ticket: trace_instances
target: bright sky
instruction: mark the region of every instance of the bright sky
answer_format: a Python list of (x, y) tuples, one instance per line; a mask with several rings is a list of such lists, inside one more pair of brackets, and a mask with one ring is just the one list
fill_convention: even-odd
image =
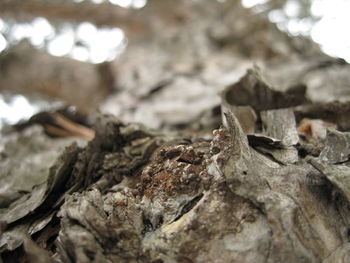
[(350, 37), (349, 30), (348, 26), (350, 25), (350, 17), (349, 13), (350, 9), (350, 1), (346, 0), (322, 0), (316, 0), (312, 7), (312, 12), (316, 15), (320, 15), (322, 18), (316, 26), (311, 30), (311, 36), (313, 40), (321, 45), (325, 53), (334, 56), (338, 56), (344, 58), (350, 64)]
[[(287, 15), (289, 17), (287, 22), (282, 11), (274, 11), (269, 14), (270, 20), (276, 23), (280, 28), (289, 32), (294, 35), (311, 35), (311, 38), (320, 45), (324, 52), (332, 56), (335, 56), (343, 58), (350, 64), (350, 35), (348, 32), (348, 27), (350, 24), (350, 17), (349, 13), (350, 9), (350, 0), (314, 0), (313, 2), (311, 11), (313, 15), (321, 17), (320, 21), (313, 27), (308, 19), (293, 19), (296, 15), (298, 11), (298, 0), (288, 0), (284, 11)], [(246, 7), (252, 7), (258, 4), (268, 2), (268, 0), (242, 0), (243, 5)]]
[[(40, 17), (35, 19), (30, 23), (22, 24), (18, 24), (12, 29), (9, 40), (15, 43), (26, 38), (34, 45), (38, 47), (43, 47), (45, 43), (50, 54), (57, 56), (68, 56), (75, 59), (95, 63), (112, 60), (122, 51), (125, 46), (125, 37), (122, 30), (115, 28), (97, 28), (92, 24), (88, 22), (84, 22), (75, 27), (67, 23), (57, 32), (46, 19)], [(322, 17), (320, 21), (313, 27), (310, 20), (306, 19), (298, 19), (294, 18), (297, 14), (299, 8), (298, 4), (298, 0), (288, 0), (284, 11), (275, 10), (269, 14), (270, 20), (276, 23), (281, 29), (286, 30), (294, 35), (310, 35), (314, 41), (320, 44), (326, 54), (334, 56), (339, 56), (350, 62), (350, 36), (347, 32), (350, 21), (349, 11), (350, 9), (350, 0), (314, 0), (312, 7), (312, 14)], [(141, 8), (146, 4), (146, 0), (108, 0), (113, 4), (119, 5), (125, 7), (130, 7)], [(7, 41), (2, 33), (8, 30), (8, 26), (4, 21), (0, 19), (0, 52), (5, 49), (8, 45)], [(256, 4), (268, 2), (270, 0), (241, 0), (245, 7), (254, 7)], [(107, 0), (89, 0), (95, 3), (100, 3)], [(81, 2), (85, 0), (73, 0), (76, 2)]]
[[(75, 59), (95, 63), (99, 63), (104, 61), (113, 60), (124, 45), (123, 44), (125, 40), (123, 31), (118, 28), (101, 28), (97, 29), (94, 25), (88, 22), (84, 22), (75, 27), (70, 24), (65, 24), (60, 28), (59, 32), (55, 33), (55, 30), (45, 18), (39, 17), (27, 24), (16, 24), (11, 32), (9, 40), (15, 43), (23, 39), (28, 39), (34, 46), (43, 47), (45, 42), (46, 44), (47, 52), (55, 56), (68, 56)], [(3, 35), (0, 32), (0, 51), (6, 49), (7, 43)], [(2, 20), (0, 20), (0, 26), (6, 23)], [(6, 29), (6, 26), (2, 26)]]
[[(34, 46), (41, 47), (45, 47), (49, 53), (55, 56), (67, 56), (78, 60), (96, 63), (113, 60), (125, 48), (126, 40), (123, 31), (118, 28), (107, 28), (109, 27), (98, 28), (94, 25), (88, 22), (83, 22), (76, 26), (66, 23), (57, 32), (51, 24), (44, 18), (38, 17), (30, 23), (22, 24), (17, 24), (11, 28), (0, 17), (0, 52), (4, 50), (9, 45), (4, 36), (5, 32), (11, 32), (7, 36), (9, 41), (16, 43), (23, 39), (28, 39)], [(298, 0), (288, 0), (284, 10), (282, 11), (272, 11), (269, 15), (270, 20), (275, 23), (283, 30), (287, 31), (293, 35), (310, 35), (314, 41), (320, 44), (325, 53), (343, 58), (350, 63), (350, 35), (347, 30), (350, 23), (350, 0), (314, 0), (312, 7), (312, 14), (316, 15), (321, 17), (320, 21), (312, 27), (310, 20), (306, 19), (301, 20), (294, 18), (298, 12)], [(20, 95), (16, 96), (9, 102), (5, 102), (4, 98), (0, 94), (0, 130), (2, 122), (13, 123), (29, 117), (40, 109), (30, 104), (26, 98)], [(147, 0), (109, 0), (113, 4), (125, 7), (141, 8), (145, 5)], [(270, 0), (242, 0), (243, 5), (248, 8), (253, 7), (257, 4), (267, 2)], [(89, 0), (97, 4), (107, 0)], [(73, 0), (76, 2), (81, 2), (85, 0)]]
[[(53, 106), (53, 105), (45, 101), (36, 101), (35, 103), (31, 103), (27, 98), (21, 95), (17, 95), (13, 96), (9, 99), (10, 98), (6, 98), (0, 93), (0, 132), (3, 127), (3, 123), (10, 124), (14, 124), (18, 122), (23, 119), (29, 119), (33, 115), (38, 112), (44, 109), (48, 109)], [(55, 101), (54, 106), (58, 106), (62, 104)]]
[[(123, 31), (118, 28), (103, 27), (99, 28), (88, 22), (83, 22), (76, 26), (68, 23), (62, 25), (59, 30), (55, 30), (53, 26), (44, 18), (38, 17), (30, 23), (20, 23), (11, 28), (0, 18), (0, 52), (4, 50), (8, 45), (3, 33), (9, 31), (8, 40), (12, 43), (16, 43), (23, 39), (28, 39), (34, 46), (41, 47), (45, 47), (49, 53), (55, 56), (67, 56), (81, 61), (85, 61), (93, 63), (99, 63), (112, 60), (125, 48), (126, 40)], [(125, 7), (141, 8), (145, 5), (147, 0), (109, 0), (113, 4)], [(92, 2), (97, 4), (108, 0), (90, 0)], [(73, 0), (76, 2), (82, 2), (85, 0)]]
[[(29, 103), (27, 99), (21, 95), (17, 95), (12, 98), (9, 103), (5, 103), (4, 98), (0, 93), (0, 119), (7, 123), (11, 124), (15, 123), (23, 118), (29, 118), (36, 112), (35, 107)], [(1, 124), (2, 122), (0, 121), (0, 129), (2, 128)], [(16, 108), (16, 110), (12, 109)]]

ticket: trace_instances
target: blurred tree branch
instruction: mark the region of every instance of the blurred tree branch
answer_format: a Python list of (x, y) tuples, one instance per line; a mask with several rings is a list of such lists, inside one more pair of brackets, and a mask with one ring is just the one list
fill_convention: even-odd
[(240, 0), (232, 0), (221, 3), (210, 0), (203, 0), (199, 2), (180, 0), (176, 1), (168, 0), (152, 0), (142, 9), (123, 8), (107, 2), (96, 4), (86, 1), (80, 3), (76, 3), (71, 0), (56, 0), (52, 1), (46, 0), (28, 0), (24, 1), (18, 0), (4, 0), (0, 2), (0, 15), (4, 18), (14, 18), (18, 21), (30, 21), (35, 17), (41, 16), (54, 23), (66, 21), (79, 22), (88, 21), (93, 23), (98, 26), (109, 26), (118, 27), (124, 30), (128, 38), (143, 36), (152, 33), (158, 34), (161, 29), (172, 27), (180, 27), (193, 20), (200, 14), (205, 13), (212, 15), (213, 10), (220, 10), (217, 14), (227, 15), (228, 10), (245, 13), (246, 11), (241, 5)]
[(15, 0), (13, 1), (0, 1), (0, 16), (7, 18), (15, 18), (20, 21), (27, 21), (38, 16), (44, 17), (51, 21), (73, 21), (77, 22), (88, 21), (100, 26), (106, 25), (119, 27), (126, 31), (129, 35), (147, 32), (148, 24), (144, 17), (138, 16), (139, 10), (123, 8), (106, 2), (107, 3), (96, 4), (88, 2), (75, 3), (72, 1), (61, 1), (29, 0), (27, 1)]

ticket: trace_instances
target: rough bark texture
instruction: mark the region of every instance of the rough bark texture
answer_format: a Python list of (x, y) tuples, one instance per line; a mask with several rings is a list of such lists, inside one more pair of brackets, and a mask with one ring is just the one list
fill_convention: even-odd
[[(310, 144), (298, 136), (293, 109), (275, 109), (275, 96), (265, 96), (264, 102), (269, 111), (255, 109), (253, 97), (250, 105), (258, 118), (264, 118), (263, 127), (254, 127), (261, 134), (245, 134), (231, 108), (228, 97), (236, 88), (249, 90), (253, 87), (263, 90), (265, 94), (275, 94), (261, 78), (256, 70), (251, 70), (235, 85), (229, 86), (223, 94), (222, 110), (227, 128), (215, 129), (211, 140), (175, 137), (153, 132), (134, 124), (126, 125), (109, 117), (103, 117), (97, 121), (97, 137), (84, 148), (71, 145), (51, 169), (48, 180), (1, 209), (1, 220), (7, 224), (1, 239), (1, 249), (5, 260), (17, 258), (10, 251), (19, 249), (22, 243), (26, 258), (30, 257), (30, 245), (40, 248), (23, 237), (29, 234), (39, 244), (48, 250), (40, 250), (41, 257), (51, 257), (61, 262), (207, 262), (346, 262), (349, 256), (348, 235), (350, 212), (347, 163), (349, 159), (348, 146), (350, 137), (345, 133), (329, 130), (325, 138)], [(321, 147), (321, 152), (315, 156), (309, 149)], [(278, 93), (287, 97), (288, 93)]]
[[(105, 112), (113, 113), (125, 121), (141, 121), (158, 130), (152, 130), (140, 124), (127, 123), (109, 115), (100, 116), (95, 121), (96, 137), (85, 146), (74, 144), (66, 148), (49, 171), (44, 167), (45, 180), (29, 189), (18, 189), (8, 194), (12, 199), (3, 200), (0, 211), (1, 230), (0, 249), (3, 261), (36, 262), (298, 262), (350, 262), (349, 234), (350, 220), (349, 146), (348, 95), (343, 84), (348, 79), (349, 66), (342, 61), (326, 57), (306, 39), (292, 39), (280, 32), (259, 16), (251, 16), (252, 22), (244, 24), (250, 11), (242, 9), (236, 1), (227, 1), (223, 4), (213, 1), (176, 1), (154, 0), (140, 15), (148, 10), (172, 10), (181, 17), (158, 14), (152, 19), (150, 36), (130, 44), (125, 54), (111, 65), (113, 72), (118, 75), (114, 83), (119, 92), (108, 99), (101, 107)], [(13, 155), (7, 145), (2, 152), (1, 163), (7, 169), (14, 165), (6, 162), (6, 155)], [(252, 55), (263, 69), (253, 66)], [(333, 102), (327, 98), (339, 99), (342, 95), (343, 102)], [(20, 175), (15, 168), (7, 174)], [(0, 179), (4, 183), (7, 177), (2, 172)], [(59, 143), (51, 149), (61, 149)], [(335, 87), (331, 92), (327, 86)]]

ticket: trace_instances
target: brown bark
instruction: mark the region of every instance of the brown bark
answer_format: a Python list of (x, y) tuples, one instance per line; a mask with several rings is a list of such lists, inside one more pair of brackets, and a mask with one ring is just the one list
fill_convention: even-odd
[(80, 3), (75, 3), (72, 1), (40, 1), (31, 0), (27, 1), (0, 1), (0, 14), (5, 17), (17, 18), (19, 20), (28, 20), (38, 16), (44, 17), (54, 22), (61, 22), (65, 21), (78, 22), (89, 21), (99, 26), (110, 26), (119, 27), (126, 31), (130, 36), (139, 34), (147, 31), (147, 21), (141, 20), (137, 14), (138, 10), (122, 8), (109, 3), (95, 4), (88, 1)]
[[(324, 76), (322, 85), (335, 87), (334, 97), (345, 94), (343, 82), (350, 71), (349, 66), (324, 55), (308, 39), (294, 40), (269, 26), (267, 21), (258, 17), (247, 25), (240, 24), (248, 18), (240, 8), (229, 9), (234, 0), (222, 5), (210, 0), (206, 6), (194, 1), (158, 1), (143, 10), (169, 10), (183, 13), (181, 19), (162, 13), (152, 19), (152, 29), (168, 29), (131, 44), (125, 54), (112, 64), (118, 74), (117, 85), (121, 90), (109, 101), (114, 113), (127, 121), (140, 120), (157, 128), (168, 128), (171, 132), (150, 130), (139, 124), (131, 123), (127, 124), (110, 116), (100, 116), (95, 122), (96, 137), (84, 147), (73, 145), (66, 149), (49, 171), (45, 165), (45, 180), (30, 191), (26, 188), (7, 194), (11, 197), (3, 201), (0, 211), (0, 220), (6, 223), (0, 241), (0, 250), (5, 260), (29, 259), (37, 254), (61, 262), (215, 262), (315, 262), (323, 263), (348, 262), (350, 257), (349, 236), (350, 219), (349, 148), (350, 141), (348, 118), (349, 103), (313, 104), (308, 92), (317, 88), (310, 77)], [(12, 177), (21, 176), (6, 156), (18, 156), (14, 160), (21, 161), (7, 137), (6, 151), (0, 155), (0, 162)], [(263, 74), (254, 66), (244, 74), (253, 57), (264, 67)], [(322, 118), (326, 120), (303, 120), (312, 124), (297, 128), (302, 118)], [(337, 76), (339, 81), (331, 82), (327, 76)], [(180, 11), (186, 5), (192, 13)], [(15, 148), (19, 148), (24, 141), (18, 140)], [(23, 235), (30, 236), (34, 241), (23, 239)], [(275, 85), (268, 84), (263, 75)], [(323, 121), (334, 122), (327, 126)]]
[(82, 110), (88, 112), (96, 109), (99, 103), (109, 94), (113, 91), (113, 85), (114, 77), (111, 78), (111, 71), (109, 63), (95, 65), (66, 58), (55, 57), (50, 55), (43, 51), (35, 49), (28, 42), (24, 41), (6, 52), (0, 56), (0, 91), (32, 95), (40, 94), (41, 96), (55, 100), (59, 99), (69, 104), (78, 106)]

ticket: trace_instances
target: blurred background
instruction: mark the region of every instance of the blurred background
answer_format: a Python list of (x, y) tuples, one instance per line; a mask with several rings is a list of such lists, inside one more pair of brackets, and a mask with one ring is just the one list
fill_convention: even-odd
[[(350, 62), (350, 36), (347, 32), (347, 27), (350, 23), (350, 1), (344, 0), (252, 0), (182, 1), (175, 2), (154, 0), (40, 0), (16, 1), (0, 0), (0, 129), (27, 119), (41, 111), (59, 108), (65, 105), (75, 105), (86, 114), (97, 111), (112, 113), (128, 121), (141, 121), (155, 128), (169, 125), (178, 127), (206, 115), (205, 110), (214, 108), (219, 99), (205, 100), (199, 94), (205, 93), (208, 98), (213, 98), (226, 85), (236, 81), (244, 72), (251, 64), (266, 65), (282, 58), (293, 62), (296, 56), (308, 58), (312, 55), (324, 53), (332, 57), (343, 59), (341, 63)], [(293, 68), (305, 69), (302, 62), (298, 60)], [(318, 52), (318, 47), (310, 42), (317, 43), (323, 52)], [(298, 44), (292, 43), (291, 39), (298, 39)], [(191, 100), (182, 100), (185, 95)], [(185, 108), (190, 104), (192, 109)]]

